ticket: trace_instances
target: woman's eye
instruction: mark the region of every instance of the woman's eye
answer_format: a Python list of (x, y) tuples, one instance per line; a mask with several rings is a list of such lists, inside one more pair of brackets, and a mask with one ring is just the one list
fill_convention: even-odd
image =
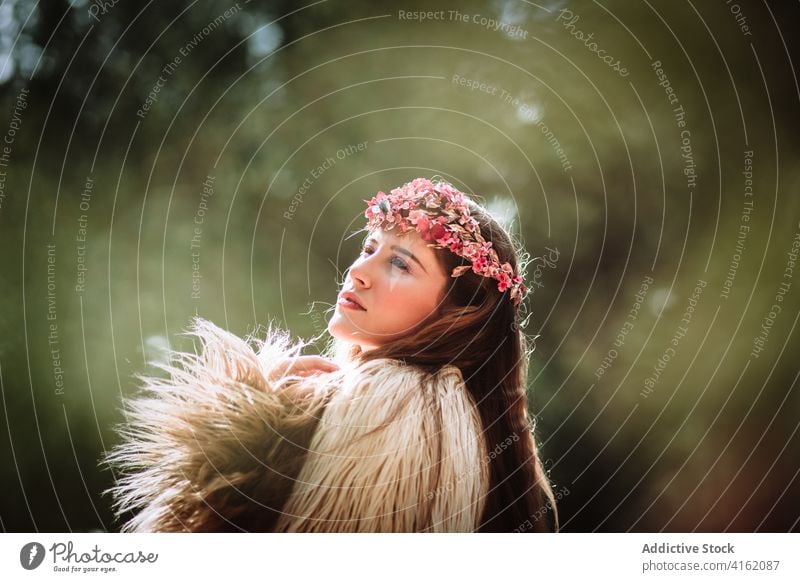
[(405, 271), (409, 271), (408, 265), (403, 260), (396, 256), (395, 255), (392, 259), (392, 264)]
[[(410, 270), (408, 264), (402, 259), (395, 255), (390, 259), (390, 263), (404, 271), (409, 272)], [(373, 249), (366, 247), (362, 249), (362, 255), (368, 256), (374, 253)]]

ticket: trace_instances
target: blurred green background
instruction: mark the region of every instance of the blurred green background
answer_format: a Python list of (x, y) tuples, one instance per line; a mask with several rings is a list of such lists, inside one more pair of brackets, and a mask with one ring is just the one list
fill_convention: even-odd
[(526, 2), (519, 0), (439, 2), (195, 2), (105, 3), (19, 0), (0, 4), (0, 298), (0, 386), (2, 393), (0, 528), (4, 531), (116, 531), (105, 490), (114, 479), (97, 461), (114, 442), (122, 396), (136, 393), (134, 374), (149, 372), (166, 348), (191, 349), (182, 332), (196, 313), (243, 336), (274, 320), (305, 339), (322, 332), (340, 274), (355, 257), (365, 198), (419, 176), (441, 175), (482, 200), (507, 223), (531, 255), (528, 335), (539, 335), (531, 364), (531, 407), (566, 531), (797, 531), (800, 455), (797, 352), (800, 286), (792, 252), (800, 242), (798, 139), (797, 23), (800, 10), (795, 2)]

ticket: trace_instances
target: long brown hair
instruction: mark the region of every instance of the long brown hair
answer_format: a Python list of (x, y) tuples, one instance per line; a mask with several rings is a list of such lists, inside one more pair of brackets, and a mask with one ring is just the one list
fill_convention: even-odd
[[(369, 351), (354, 354), (363, 361), (381, 358), (392, 358), (434, 373), (444, 365), (454, 365), (460, 369), (480, 414), (486, 446), (489, 456), (490, 488), (479, 532), (548, 531), (559, 528), (553, 492), (539, 456), (534, 435), (534, 423), (528, 412), (527, 385), (529, 342), (522, 330), (521, 311), (506, 294), (497, 290), (497, 281), (469, 272), (453, 279), (438, 311), (411, 334)], [(496, 250), (501, 263), (508, 261), (518, 274), (522, 268), (515, 245), (508, 233), (484, 208), (468, 198), (471, 215), (479, 222), (482, 235)], [(468, 263), (462, 258), (446, 250), (437, 250), (436, 255), (448, 276), (454, 267)], [(499, 447), (500, 453), (491, 455)]]

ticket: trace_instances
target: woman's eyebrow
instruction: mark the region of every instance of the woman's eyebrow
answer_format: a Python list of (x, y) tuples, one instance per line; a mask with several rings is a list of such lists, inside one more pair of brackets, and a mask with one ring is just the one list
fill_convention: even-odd
[[(405, 248), (398, 245), (392, 245), (390, 248), (395, 251), (399, 252), (409, 257), (413, 260), (422, 268), (425, 273), (427, 273), (427, 270), (420, 260), (409, 250)], [(374, 236), (369, 236), (364, 242), (363, 246), (365, 246), (371, 242), (377, 242)]]

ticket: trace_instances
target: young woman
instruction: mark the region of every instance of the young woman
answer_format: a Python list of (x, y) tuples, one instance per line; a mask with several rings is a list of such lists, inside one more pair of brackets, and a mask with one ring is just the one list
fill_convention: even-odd
[(285, 331), (269, 329), (266, 340), (245, 341), (200, 318), (191, 330), (202, 342), (201, 354), (177, 353), (164, 378), (143, 378), (150, 396), (129, 402), (128, 424), (121, 428), (123, 441), (107, 459), (124, 473), (112, 490), (118, 514), (132, 513), (124, 531), (182, 531), (471, 532), (549, 531), (557, 527), (556, 503), (538, 455), (526, 400), (527, 352), (518, 309), (525, 292), (519, 260), (509, 235), (484, 209), (448, 183), (419, 178), (387, 194), (380, 192), (368, 202), (366, 236), (362, 252), (348, 270), (327, 330), (333, 338), (326, 357), (301, 355), (303, 343), (291, 344)]

